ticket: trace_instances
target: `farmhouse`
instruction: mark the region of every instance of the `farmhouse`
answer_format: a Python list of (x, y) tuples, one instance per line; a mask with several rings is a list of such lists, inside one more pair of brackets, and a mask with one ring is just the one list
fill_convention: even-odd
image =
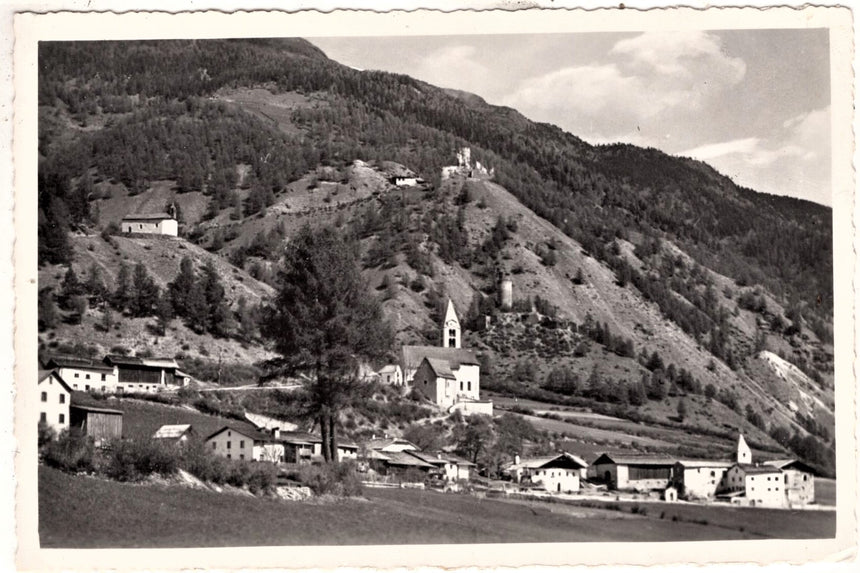
[(688, 460), (680, 460), (674, 465), (671, 483), (681, 497), (688, 499), (705, 499), (714, 497), (725, 473), (734, 464), (730, 461)]
[(773, 466), (736, 463), (727, 471), (719, 488), (718, 497), (724, 499), (729, 500), (736, 504), (765, 507), (783, 507), (787, 506), (786, 488), (782, 470)]
[(70, 431), (92, 438), (97, 447), (103, 446), (122, 439), (123, 411), (80, 404), (70, 404)]
[(403, 375), (405, 382), (441, 407), (450, 409), (459, 404), (464, 413), (483, 413), (492, 415), (492, 402), (480, 401), (480, 362), (471, 350), (461, 348), (461, 327), (453, 304), (449, 299), (442, 328), (442, 346), (402, 346)]
[(392, 452), (376, 452), (370, 459), (376, 462), (374, 466), (384, 468), (385, 473), (397, 475), (401, 475), (407, 471), (412, 470), (416, 470), (428, 473), (436, 469), (435, 465), (427, 462), (413, 455), (411, 451), (396, 451)]
[[(322, 438), (318, 435), (298, 431), (282, 432), (276, 431), (275, 436), (283, 443), (285, 460), (289, 463), (309, 463), (322, 460)], [(358, 445), (348, 440), (338, 440), (337, 445), (338, 462), (350, 459), (356, 459), (358, 455)]]
[(175, 360), (171, 358), (146, 358), (109, 355), (104, 358), (105, 364), (116, 369), (117, 375), (116, 391), (120, 393), (125, 392), (152, 392), (163, 391), (169, 387), (184, 386), (190, 383), (190, 376), (180, 370)]
[(676, 460), (667, 457), (657, 456), (625, 455), (604, 453), (592, 463), (590, 474), (593, 478), (604, 482), (612, 489), (624, 490), (629, 489), (640, 491), (657, 490), (664, 490), (669, 484)]
[(802, 505), (814, 503), (815, 499), (814, 486), (814, 470), (810, 467), (802, 462), (790, 459), (766, 461), (762, 464), (780, 469), (783, 473), (786, 498), (789, 506)]
[(139, 233), (178, 236), (178, 222), (174, 217), (167, 213), (154, 213), (152, 214), (130, 214), (123, 218), (121, 222), (121, 231), (124, 233)]
[(195, 432), (190, 424), (179, 424), (175, 425), (163, 425), (152, 436), (154, 440), (161, 440), (166, 443), (181, 444), (186, 443), (195, 436)]
[(117, 381), (117, 375), (116, 368), (92, 360), (73, 357), (52, 357), (47, 361), (46, 366), (57, 371), (62, 378), (67, 381), (73, 390), (81, 390), (85, 391), (96, 390), (104, 392), (112, 392), (116, 389)]
[(514, 463), (505, 468), (505, 473), (509, 475), (518, 483), (530, 483), (541, 486), (548, 492), (559, 493), (563, 492), (568, 493), (579, 491), (580, 487), (580, 480), (584, 475), (588, 464), (580, 458), (567, 452), (563, 452), (553, 456), (530, 458), (521, 460), (519, 456), (515, 456)]
[(205, 442), (214, 454), (230, 459), (257, 461), (266, 461), (275, 463), (285, 461), (285, 454), (284, 445), (274, 436), (251, 429), (241, 429), (230, 426), (224, 426), (206, 438)]
[(58, 433), (69, 428), (70, 414), (69, 410), (72, 390), (69, 386), (57, 372), (52, 370), (40, 370), (38, 374), (38, 380), (37, 384), (40, 398), (39, 405), (39, 423), (52, 428)]
[(453, 482), (470, 479), (470, 469), (476, 465), (456, 455), (445, 452), (427, 453), (416, 450), (409, 450), (404, 452), (415, 457), (435, 467), (437, 475), (446, 481)]

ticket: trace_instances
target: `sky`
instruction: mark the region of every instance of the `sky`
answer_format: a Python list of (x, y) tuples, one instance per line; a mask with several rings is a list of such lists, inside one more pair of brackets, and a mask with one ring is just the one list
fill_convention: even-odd
[(829, 39), (826, 29), (760, 30), (498, 35), (348, 38), (311, 38), (333, 60), (353, 67), (402, 73), (441, 87), (461, 89), (482, 96), (488, 103), (513, 107), (531, 120), (552, 123), (591, 143), (622, 142), (657, 148), (671, 154), (702, 159), (739, 184), (759, 191), (802, 198), (831, 205), (830, 84)]

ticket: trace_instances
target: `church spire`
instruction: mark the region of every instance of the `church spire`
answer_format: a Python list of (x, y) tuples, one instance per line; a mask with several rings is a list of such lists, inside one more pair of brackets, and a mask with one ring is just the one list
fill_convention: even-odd
[(448, 299), (447, 307), (442, 330), (442, 339), (443, 347), (448, 348), (461, 348), (461, 327), (452, 301)]
[(737, 463), (748, 464), (752, 463), (751, 451), (744, 438), (742, 434), (740, 434), (739, 437), (737, 449)]

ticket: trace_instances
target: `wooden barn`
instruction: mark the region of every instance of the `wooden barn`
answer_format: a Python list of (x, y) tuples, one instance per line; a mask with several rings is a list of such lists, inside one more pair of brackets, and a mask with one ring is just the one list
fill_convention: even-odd
[(604, 453), (593, 462), (589, 469), (589, 477), (607, 484), (610, 489), (644, 491), (665, 489), (669, 484), (672, 476), (676, 460), (665, 456), (630, 455)]
[(75, 431), (92, 438), (96, 446), (106, 445), (113, 441), (119, 441), (122, 437), (122, 425), (123, 411), (77, 404), (71, 404), (70, 409), (70, 431)]

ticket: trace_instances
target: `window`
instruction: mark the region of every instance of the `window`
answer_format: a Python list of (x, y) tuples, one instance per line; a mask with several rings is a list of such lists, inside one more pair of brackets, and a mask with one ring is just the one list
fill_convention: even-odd
[(215, 450), (217, 445), (216, 442), (212, 442), (212, 449)]
[(710, 477), (715, 477), (715, 471), (711, 471), (710, 473)]
[(85, 374), (85, 379), (88, 380), (90, 379), (90, 374)]
[(101, 374), (101, 381), (106, 381), (106, 374), (102, 373), (104, 374)]
[(226, 447), (228, 448), (226, 449), (231, 449), (231, 441), (227, 441)]
[(139, 224), (139, 228), (142, 229), (143, 227), (143, 225), (141, 224)]
[(460, 381), (460, 391), (463, 391), (464, 389), (464, 385), (463, 381)]
[(240, 460), (244, 460), (245, 459), (245, 455), (244, 454), (240, 454)]
[(467, 384), (467, 390), (470, 391), (472, 390), (472, 386), (471, 381), (468, 381)]
[(64, 404), (65, 402), (65, 394), (60, 394), (59, 397), (59, 403)]
[(41, 412), (40, 415), (40, 421), (43, 422), (47, 422), (47, 417), (45, 412)]
[(74, 378), (79, 378), (79, 373), (77, 372), (74, 373)]
[(231, 454), (227, 453), (229, 454), (226, 455), (227, 459), (231, 459)]
[(43, 402), (47, 402), (47, 392), (42, 392), (41, 395), (41, 401)]
[(90, 390), (90, 386), (89, 385), (85, 385), (85, 390), (88, 391)]
[(244, 440), (240, 440), (240, 449), (243, 449), (245, 447), (245, 443)]
[(62, 413), (60, 413), (59, 416), (59, 422), (60, 424), (64, 424), (65, 422), (65, 415)]

